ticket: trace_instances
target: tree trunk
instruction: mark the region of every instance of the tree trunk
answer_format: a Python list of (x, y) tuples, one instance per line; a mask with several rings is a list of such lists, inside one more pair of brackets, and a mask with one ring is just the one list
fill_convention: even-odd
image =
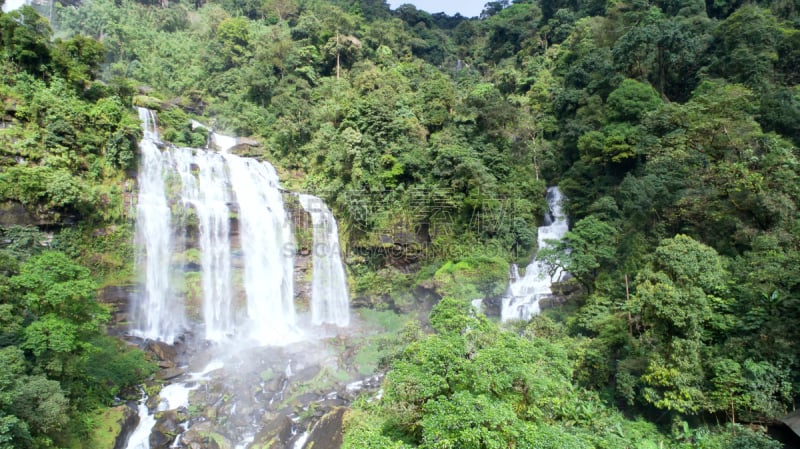
[(336, 64), (337, 80), (341, 79), (340, 78), (340, 57), (339, 38), (339, 34), (337, 29), (336, 40)]

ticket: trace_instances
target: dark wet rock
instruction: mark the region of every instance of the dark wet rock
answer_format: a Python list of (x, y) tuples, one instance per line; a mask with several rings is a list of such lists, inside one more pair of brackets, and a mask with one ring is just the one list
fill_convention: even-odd
[(483, 305), (483, 310), (485, 315), (491, 317), (500, 317), (502, 312), (502, 304), (503, 296), (495, 296), (495, 297), (484, 299), (482, 303)]
[(135, 402), (129, 402), (125, 404), (123, 411), (122, 418), (119, 422), (120, 426), (120, 432), (115, 441), (114, 449), (123, 449), (126, 447), (129, 437), (134, 431), (140, 420), (137, 410), (137, 406)]
[(266, 382), (264, 386), (264, 390), (272, 393), (276, 393), (282, 391), (285, 386), (285, 382), (287, 382), (287, 379), (285, 375), (280, 375), (278, 376), (274, 376), (270, 381)]
[(156, 415), (157, 419), (156, 423), (152, 431), (149, 439), (151, 449), (167, 449), (179, 434), (182, 432), (181, 423), (185, 422), (188, 418), (184, 411), (180, 410), (171, 410), (160, 412)]
[(311, 380), (319, 374), (322, 368), (318, 365), (313, 365), (305, 368), (296, 372), (292, 377), (292, 381), (298, 381), (303, 382)]
[(570, 300), (578, 296), (582, 296), (584, 293), (582, 285), (573, 278), (569, 277), (567, 279), (561, 282), (554, 283), (551, 288), (552, 294), (566, 299), (564, 300)]
[(348, 408), (344, 407), (337, 407), (321, 418), (313, 427), (306, 443), (302, 448), (325, 449), (339, 449), (343, 442), (343, 420)]
[(193, 262), (187, 262), (182, 266), (182, 271), (187, 273), (190, 272), (200, 272), (202, 271), (202, 267), (199, 263)]
[(12, 201), (10, 202), (0, 203), (0, 226), (12, 226), (16, 225), (23, 226), (40, 226), (55, 225), (55, 219), (42, 216), (37, 216), (31, 213), (20, 203)]
[(293, 423), (291, 419), (284, 415), (281, 415), (276, 418), (270, 420), (257, 434), (253, 442), (247, 449), (282, 449), (286, 448), (292, 436)]
[(331, 397), (327, 397), (318, 403), (321, 409), (329, 409), (341, 406), (347, 405), (347, 401), (341, 398), (337, 395)]
[(161, 361), (168, 361), (175, 362), (177, 358), (177, 351), (175, 347), (166, 343), (158, 341), (149, 341), (146, 346), (146, 350), (151, 352)]
[(584, 294), (583, 287), (573, 277), (561, 282), (554, 283), (551, 288), (552, 294), (542, 297), (539, 301), (539, 306), (541, 310), (544, 310), (556, 307), (581, 298)]
[(259, 157), (263, 155), (263, 148), (260, 142), (254, 139), (246, 137), (239, 137), (235, 146), (229, 149), (230, 153), (245, 157)]
[(539, 306), (540, 310), (544, 310), (553, 308), (563, 304), (566, 302), (564, 297), (557, 296), (553, 295), (544, 295), (539, 298)]
[(292, 402), (293, 405), (300, 410), (302, 410), (306, 404), (317, 401), (320, 397), (319, 394), (312, 392), (307, 392), (309, 393), (304, 393), (296, 397)]
[(309, 254), (304, 254), (300, 248), (294, 259), (294, 274), (295, 300), (296, 304), (308, 306), (310, 304), (311, 294), (311, 283), (310, 278), (308, 275), (311, 265), (311, 258)]
[(111, 322), (114, 329), (119, 327), (128, 321), (128, 314), (130, 299), (135, 293), (136, 289), (135, 285), (112, 285), (102, 288), (98, 293), (98, 302), (108, 305), (110, 309), (112, 320)]
[(381, 295), (377, 296), (362, 296), (351, 298), (350, 304), (353, 309), (361, 308), (374, 309), (385, 309), (397, 311), (398, 309), (393, 298), (388, 295)]

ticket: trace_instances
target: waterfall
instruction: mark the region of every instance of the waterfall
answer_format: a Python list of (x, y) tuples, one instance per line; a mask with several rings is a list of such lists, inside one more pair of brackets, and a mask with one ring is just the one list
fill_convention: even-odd
[(224, 154), (230, 171), (230, 179), (239, 207), (240, 236), (245, 260), (244, 285), (247, 295), (247, 314), (253, 321), (252, 336), (261, 343), (291, 340), (297, 334), (294, 330), (295, 314), (293, 299), (294, 242), (292, 230), (284, 208), (276, 171), (271, 165), (229, 154)]
[(299, 201), (305, 211), (311, 216), (313, 237), (312, 259), (313, 269), (311, 304), (312, 323), (316, 325), (328, 323), (343, 327), (348, 325), (350, 320), (348, 292), (344, 267), (341, 258), (337, 224), (330, 210), (320, 198), (304, 194), (299, 194)]
[(182, 201), (186, 209), (193, 209), (197, 217), (201, 256), (203, 299), (203, 314), (206, 327), (206, 339), (218, 341), (233, 332), (230, 237), (230, 211), (228, 206), (227, 179), (224, 160), (220, 155), (202, 150), (176, 149), (174, 153), (175, 167), (179, 174), (182, 186)]
[(7, 0), (3, 3), (2, 10), (4, 13), (8, 13), (30, 4), (29, 0)]
[[(292, 229), (284, 209), (277, 173), (271, 165), (225, 153), (236, 139), (214, 134), (213, 138), (223, 152), (219, 153), (202, 149), (172, 148), (160, 151), (154, 113), (145, 109), (138, 109), (145, 134), (140, 144), (141, 154), (136, 229), (136, 242), (140, 254), (137, 265), (143, 277), (144, 291), (134, 302), (132, 334), (171, 343), (187, 326), (185, 316), (188, 307), (171, 278), (182, 274), (188, 282), (189, 277), (172, 266), (176, 251), (175, 236), (183, 236), (187, 247), (200, 253), (202, 312), (206, 340), (219, 341), (233, 335), (253, 339), (262, 344), (286, 343), (296, 338), (293, 296), (294, 243)], [(231, 241), (231, 217), (238, 213), (239, 242)], [(245, 301), (237, 301), (234, 279), (242, 278)], [(183, 214), (181, 219), (173, 219), (170, 205)], [(242, 254), (243, 268), (233, 264)]]
[[(551, 288), (552, 282), (561, 280), (564, 274), (559, 268), (551, 277), (548, 267), (534, 257), (533, 261), (527, 267), (524, 277), (520, 278), (516, 265), (512, 267), (512, 280), (507, 293), (502, 302), (501, 318), (503, 322), (515, 319), (526, 320), (540, 312), (539, 299), (552, 293)], [(560, 240), (568, 230), (568, 221), (561, 208), (562, 195), (557, 187), (550, 187), (547, 191), (547, 198), (550, 210), (545, 216), (544, 225), (538, 228), (538, 249), (540, 250), (549, 246), (546, 240)]]
[(141, 157), (140, 166), (137, 180), (139, 188), (136, 211), (137, 215), (135, 239), (138, 248), (137, 265), (143, 274), (144, 292), (133, 300), (135, 305), (132, 311), (132, 317), (136, 327), (133, 333), (144, 338), (157, 339), (172, 343), (185, 327), (183, 308), (174, 301), (170, 286), (170, 265), (172, 246), (171, 212), (167, 200), (164, 177), (169, 168), (168, 164), (169, 158), (161, 152), (157, 146), (158, 137), (155, 116), (151, 111), (141, 108), (138, 110), (143, 128), (143, 137), (140, 143)]

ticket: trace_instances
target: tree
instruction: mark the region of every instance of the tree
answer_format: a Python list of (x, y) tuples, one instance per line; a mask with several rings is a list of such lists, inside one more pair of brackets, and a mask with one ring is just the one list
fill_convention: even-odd
[(51, 61), (49, 42), (52, 35), (52, 31), (47, 20), (39, 15), (32, 6), (25, 5), (20, 9), (0, 15), (0, 44), (5, 58), (31, 73), (42, 73), (46, 71), (48, 65)]
[(594, 216), (590, 215), (576, 223), (572, 230), (568, 231), (561, 240), (548, 242), (549, 246), (540, 250), (536, 258), (542, 260), (553, 269), (560, 268), (574, 276), (589, 292), (594, 290), (593, 282), (599, 271), (600, 267), (613, 261), (618, 237), (616, 228)]
[(656, 91), (649, 84), (636, 81), (632, 79), (625, 79), (608, 97), (606, 104), (606, 116), (611, 121), (635, 123), (641, 121), (646, 114), (657, 109), (662, 103)]
[(249, 25), (246, 19), (240, 17), (236, 18), (229, 18), (222, 21), (216, 29), (216, 38), (220, 45), (221, 56), (223, 61), (223, 69), (229, 69), (235, 66), (242, 65), (250, 56), (250, 40)]
[(774, 65), (777, 59), (776, 51), (780, 37), (780, 33), (776, 19), (770, 10), (751, 5), (744, 5), (718, 25), (714, 32), (714, 40), (711, 47), (711, 52), (716, 58), (711, 67), (714, 72), (734, 82), (743, 83), (750, 87), (761, 88), (774, 82)]

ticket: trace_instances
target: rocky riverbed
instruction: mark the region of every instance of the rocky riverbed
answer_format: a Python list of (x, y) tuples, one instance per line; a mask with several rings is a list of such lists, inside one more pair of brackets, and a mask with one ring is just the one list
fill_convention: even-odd
[[(149, 433), (140, 429), (151, 449), (183, 448), (234, 449), (270, 449), (335, 448), (341, 445), (341, 423), (349, 405), (359, 394), (376, 395), (383, 376), (375, 373), (375, 344), (387, 330), (356, 317), (355, 324), (346, 329), (332, 327), (285, 346), (255, 346), (242, 341), (232, 341), (222, 344), (192, 341), (192, 334), (187, 334), (173, 345), (150, 341), (135, 341), (153, 355), (162, 368), (154, 380), (143, 388), (150, 393), (146, 400), (147, 412), (153, 419), (141, 416), (138, 422), (153, 426)], [(118, 447), (137, 448), (137, 443), (129, 439), (135, 428), (128, 425), (118, 437)]]

